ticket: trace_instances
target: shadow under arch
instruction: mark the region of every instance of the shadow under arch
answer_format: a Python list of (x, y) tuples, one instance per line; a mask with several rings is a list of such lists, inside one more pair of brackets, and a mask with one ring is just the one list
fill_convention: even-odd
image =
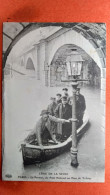
[[(59, 79), (59, 81), (63, 80), (68, 79), (68, 75), (66, 65), (66, 59), (67, 57), (72, 51), (74, 49), (81, 55), (83, 60), (81, 74), (81, 78), (84, 79), (90, 79), (89, 85), (90, 84), (92, 86), (97, 86), (99, 88), (101, 84), (101, 67), (98, 66), (98, 65), (90, 55), (85, 52), (82, 48), (74, 44), (64, 44), (56, 50), (51, 61), (50, 68), (50, 86), (54, 86), (53, 83), (55, 83), (55, 80)], [(52, 81), (52, 76), (54, 79), (54, 81)], [(85, 84), (88, 82), (84, 82)], [(63, 78), (61, 77), (64, 76)]]
[[(91, 39), (93, 45), (98, 48), (100, 45), (101, 44), (97, 45), (98, 44), (97, 40), (101, 40), (101, 38), (104, 45), (104, 49), (105, 47), (105, 40), (106, 38), (104, 33), (101, 34), (102, 30), (105, 32), (105, 27), (104, 23), (88, 23), (53, 23), (38, 23), (32, 22), (34, 23), (29, 23), (29, 24), (24, 26), (24, 24), (22, 23), (18, 23), (22, 25), (23, 28), (20, 32), (18, 29), (18, 32), (16, 36), (12, 39), (11, 37), (11, 42), (10, 44), (4, 53), (3, 58), (3, 67), (4, 69), (7, 59), (7, 58), (10, 52), (17, 42), (24, 36), (31, 31), (32, 31), (41, 27), (54, 26), (60, 26), (67, 29), (72, 28), (77, 32), (79, 33), (80, 32), (84, 38), (85, 37), (90, 38), (90, 41)], [(91, 32), (90, 24), (91, 24), (92, 27), (96, 27), (94, 29), (94, 33), (93, 31)], [(7, 33), (3, 31), (4, 34), (9, 37), (8, 33)], [(97, 35), (97, 31), (98, 31), (100, 35)], [(96, 38), (96, 41), (92, 40), (95, 38)], [(87, 31), (84, 30), (89, 30), (89, 32)], [(80, 29), (79, 27), (80, 25)]]
[(26, 65), (26, 69), (35, 71), (34, 63), (33, 62), (31, 58), (29, 57), (27, 60)]

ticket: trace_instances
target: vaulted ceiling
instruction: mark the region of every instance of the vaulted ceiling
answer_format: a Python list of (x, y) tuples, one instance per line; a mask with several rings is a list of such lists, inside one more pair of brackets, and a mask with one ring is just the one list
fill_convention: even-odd
[[(17, 23), (14, 22), (10, 23), (4, 23), (3, 26), (3, 65), (5, 66), (6, 61), (9, 54), (11, 50), (18, 41), (24, 36), (31, 31), (36, 29), (40, 27), (51, 26), (59, 26), (67, 28), (71, 28), (82, 35), (83, 36), (90, 41), (92, 45), (96, 48), (100, 48), (102, 52), (106, 55), (106, 25), (103, 23), (31, 23), (25, 22)], [(78, 52), (82, 52), (83, 54), (83, 50)]]

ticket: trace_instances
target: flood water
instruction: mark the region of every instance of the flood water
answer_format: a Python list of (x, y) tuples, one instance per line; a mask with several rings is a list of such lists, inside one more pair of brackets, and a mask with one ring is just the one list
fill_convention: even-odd
[[(64, 181), (85, 182), (93, 182), (104, 181), (104, 163), (105, 137), (105, 133), (101, 129), (101, 111), (100, 94), (100, 90), (96, 88), (86, 87), (82, 87), (81, 92), (85, 97), (86, 101), (87, 111), (89, 116), (90, 126), (80, 140), (78, 144), (78, 156), (79, 166), (76, 168), (74, 168), (70, 165), (71, 161), (70, 151), (66, 152), (55, 158), (46, 162), (39, 164), (31, 165), (24, 167), (23, 164), (22, 155), (18, 148), (20, 143), (30, 131), (34, 126), (39, 117), (41, 110), (46, 108), (49, 102), (49, 98), (59, 92), (61, 92), (61, 87), (50, 87), (52, 88), (45, 87), (43, 88), (39, 85), (37, 80), (33, 78), (13, 78), (5, 80), (5, 96), (4, 94), (5, 102), (5, 127), (4, 131), (5, 141), (5, 149), (3, 163), (3, 171), (4, 179), (9, 179), (4, 177), (7, 173), (12, 175), (12, 180), (37, 180), (44, 181), (46, 177), (48, 177), (47, 181), (55, 181), (55, 176), (61, 176), (62, 172), (64, 174), (61, 180), (59, 177), (56, 181), (66, 180)], [(71, 96), (71, 88), (69, 88), (69, 92)], [(40, 177), (40, 179), (36, 179), (36, 176)]]

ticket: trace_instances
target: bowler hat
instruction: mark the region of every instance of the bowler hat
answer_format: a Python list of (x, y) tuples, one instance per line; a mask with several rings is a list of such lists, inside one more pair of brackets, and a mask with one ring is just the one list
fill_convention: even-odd
[(51, 97), (50, 100), (55, 100), (56, 98), (55, 97)]
[(77, 87), (76, 90), (79, 91), (80, 91), (80, 87)]
[(63, 96), (59, 93), (57, 94), (55, 95), (57, 96), (61, 96), (59, 97)]
[(51, 113), (47, 111), (49, 110), (42, 110), (40, 116), (45, 115), (43, 114), (48, 114)]
[(61, 89), (67, 91), (69, 90), (66, 88)]

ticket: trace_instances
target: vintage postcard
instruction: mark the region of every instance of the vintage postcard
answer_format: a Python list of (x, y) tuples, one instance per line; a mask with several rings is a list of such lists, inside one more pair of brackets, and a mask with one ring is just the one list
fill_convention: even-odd
[(106, 64), (106, 24), (102, 23), (42, 23), (8, 22), (3, 24), (3, 110), (2, 119), (3, 123), (2, 128), (2, 180), (21, 181), (71, 182), (105, 182), (105, 118)]

